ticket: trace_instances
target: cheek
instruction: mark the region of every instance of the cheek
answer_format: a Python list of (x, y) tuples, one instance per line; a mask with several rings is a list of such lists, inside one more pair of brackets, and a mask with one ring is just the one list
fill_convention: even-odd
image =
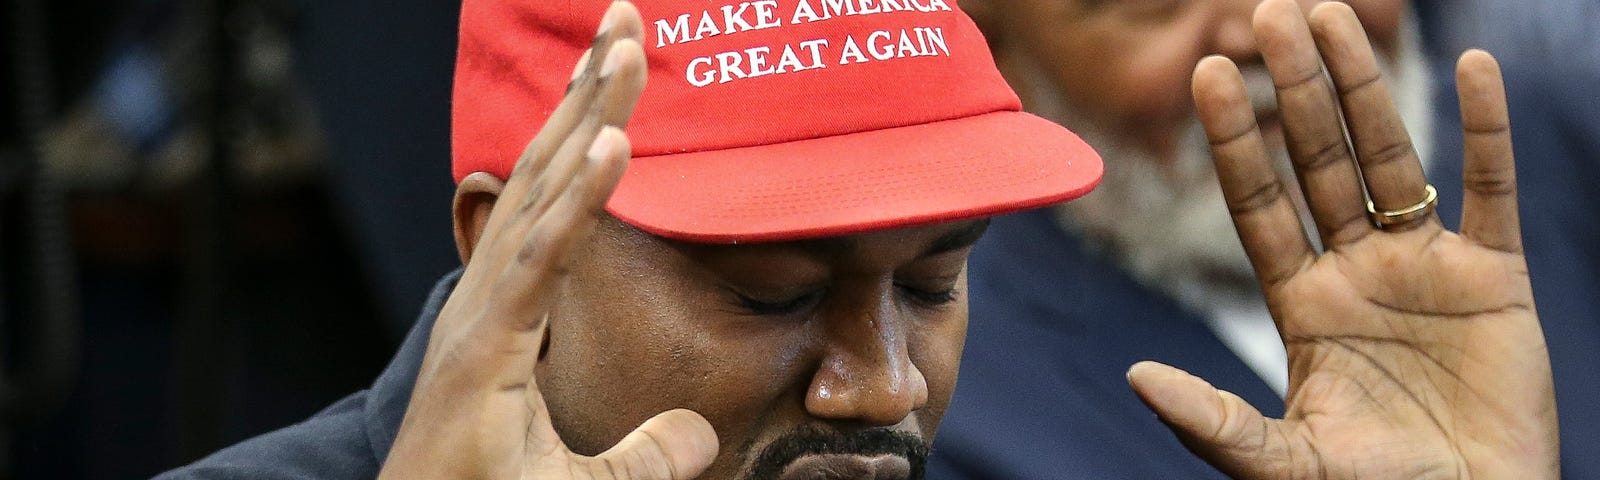
[(788, 346), (798, 344), (783, 329), (751, 328), (757, 320), (731, 317), (710, 302), (680, 286), (635, 283), (627, 279), (584, 279), (575, 271), (569, 294), (563, 296), (559, 317), (552, 320), (550, 349), (539, 369), (540, 382), (559, 432), (575, 452), (592, 455), (605, 450), (651, 416), (674, 408), (690, 408), (708, 419), (717, 433), (722, 450), (714, 470), (733, 465), (738, 448), (761, 433), (755, 428), (769, 422), (786, 402), (797, 403), (796, 382), (792, 374), (798, 353)]
[(1039, 41), (1037, 61), (1048, 71), (1070, 107), (1100, 128), (1109, 130), (1125, 141), (1133, 141), (1152, 150), (1160, 150), (1168, 138), (1175, 137), (1177, 126), (1191, 115), (1189, 80), (1194, 66), (1204, 54), (1204, 21), (1199, 15), (1187, 15), (1166, 23), (1150, 25), (1111, 24), (1116, 20), (1105, 19), (1087, 22), (1076, 32), (1052, 35)]
[(967, 327), (967, 302), (964, 296), (945, 314), (934, 320), (925, 322), (926, 328), (920, 330), (911, 337), (913, 344), (910, 349), (912, 360), (922, 373), (928, 388), (928, 404), (924, 409), (915, 413), (926, 438), (932, 438), (948, 406), (956, 386)]

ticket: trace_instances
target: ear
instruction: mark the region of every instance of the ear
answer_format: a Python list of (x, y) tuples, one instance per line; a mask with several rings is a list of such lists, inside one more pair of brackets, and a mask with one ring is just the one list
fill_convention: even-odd
[(488, 222), (494, 207), (505, 185), (504, 181), (486, 172), (475, 172), (464, 178), (457, 187), (453, 201), (453, 210), (454, 234), (459, 257), (463, 266), (468, 264)]

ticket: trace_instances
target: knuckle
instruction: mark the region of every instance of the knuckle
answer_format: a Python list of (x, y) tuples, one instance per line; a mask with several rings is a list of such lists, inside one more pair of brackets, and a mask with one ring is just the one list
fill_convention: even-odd
[(1382, 77), (1375, 73), (1372, 75), (1351, 80), (1340, 85), (1339, 92), (1342, 96), (1351, 96), (1363, 94), (1375, 87), (1382, 85)]
[(1319, 63), (1314, 66), (1305, 68), (1297, 72), (1289, 72), (1285, 75), (1291, 79), (1283, 82), (1275, 82), (1276, 89), (1286, 94), (1290, 94), (1302, 92), (1319, 93), (1326, 96), (1326, 84), (1324, 80), (1324, 71)]
[(549, 268), (549, 264), (552, 263), (552, 252), (555, 242), (551, 237), (536, 231), (524, 241), (517, 253), (516, 259), (519, 264), (536, 268)]
[(1489, 195), (1515, 195), (1517, 187), (1514, 171), (1508, 167), (1504, 169), (1468, 170), (1463, 173), (1463, 185), (1469, 191), (1480, 194)]
[(1463, 128), (1464, 132), (1470, 135), (1491, 136), (1509, 135), (1510, 131), (1509, 124), (1503, 121), (1472, 122), (1464, 120), (1464, 124)]
[(519, 214), (525, 214), (535, 209), (533, 208), (543, 202), (539, 201), (545, 196), (545, 191), (548, 187), (547, 182), (542, 179), (540, 179), (531, 186), (528, 194), (521, 203), (518, 210)]
[(1210, 142), (1213, 149), (1217, 149), (1226, 148), (1245, 140), (1253, 133), (1258, 131), (1258, 126), (1253, 120), (1244, 124), (1233, 131), (1218, 135), (1212, 138)]
[(1362, 163), (1366, 165), (1376, 166), (1387, 165), (1397, 161), (1416, 158), (1412, 143), (1408, 140), (1402, 138), (1401, 140), (1386, 144), (1379, 148), (1370, 151), (1362, 157)]
[(1316, 171), (1330, 166), (1339, 164), (1348, 160), (1348, 156), (1345, 143), (1340, 139), (1336, 141), (1326, 141), (1315, 147), (1304, 154), (1293, 156), (1294, 161), (1301, 170), (1310, 171)]
[(1338, 218), (1329, 219), (1328, 223), (1330, 227), (1326, 233), (1327, 239), (1326, 243), (1330, 246), (1348, 244), (1360, 239), (1370, 232), (1371, 221), (1364, 211), (1356, 211)]
[(1278, 181), (1263, 181), (1229, 202), (1229, 211), (1235, 215), (1242, 215), (1263, 209), (1273, 204), (1285, 195), (1285, 191)]

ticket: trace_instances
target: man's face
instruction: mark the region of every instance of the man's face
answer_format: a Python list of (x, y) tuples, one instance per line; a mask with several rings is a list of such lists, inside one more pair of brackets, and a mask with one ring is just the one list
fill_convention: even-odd
[[(1188, 81), (1196, 63), (1207, 54), (1226, 55), (1245, 68), (1260, 67), (1261, 59), (1252, 34), (1251, 17), (1258, 0), (966, 0), (986, 26), (986, 33), (996, 42), (997, 60), (1011, 81), (1048, 83), (1016, 88), (1030, 107), (1053, 108), (1039, 103), (1060, 101), (1099, 130), (1164, 159), (1174, 155), (1185, 129), (1194, 117)], [(1350, 1), (1381, 54), (1392, 54), (1396, 46), (1403, 0), (1356, 0)], [(1056, 99), (1033, 98), (1042, 88), (1060, 96)], [(1023, 68), (1039, 70), (1024, 80)], [(1307, 9), (1320, 0), (1300, 0)], [(1264, 118), (1266, 128), (1272, 128), (1271, 118)]]
[(966, 326), (965, 265), (970, 246), (982, 233), (985, 221), (960, 222), (817, 240), (766, 244), (712, 245), (675, 242), (646, 234), (613, 219), (605, 220), (576, 265), (551, 315), (549, 343), (536, 374), (559, 434), (575, 452), (593, 455), (611, 446), (648, 417), (673, 408), (690, 408), (709, 419), (721, 441), (719, 456), (702, 479), (778, 478), (827, 470), (852, 479), (875, 469), (880, 478), (904, 478), (921, 471), (921, 459), (953, 392)]

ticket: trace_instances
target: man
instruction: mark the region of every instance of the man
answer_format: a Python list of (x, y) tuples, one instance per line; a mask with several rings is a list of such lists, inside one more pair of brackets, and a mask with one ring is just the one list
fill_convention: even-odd
[[(1043, 474), (1095, 478), (1206, 477), (1217, 473), (1199, 461), (1180, 455), (1183, 449), (1122, 384), (1123, 365), (1152, 358), (1198, 373), (1272, 415), (1282, 414), (1282, 397), (1291, 390), (1285, 350), (1215, 183), (1208, 145), (1191, 103), (1190, 66), (1208, 54), (1224, 55), (1242, 66), (1246, 87), (1271, 152), (1283, 152), (1284, 127), (1273, 80), (1253, 37), (1270, 24), (1251, 21), (1259, 0), (1172, 1), (1016, 0), (963, 0), (963, 4), (985, 31), (1001, 70), (1023, 99), (1025, 109), (1070, 127), (1107, 158), (1106, 178), (1093, 194), (1053, 209), (997, 218), (972, 258), (969, 276), (972, 319), (963, 376), (933, 459), (935, 472), (950, 478), (1036, 477)], [(1406, 2), (1398, 0), (1347, 1), (1374, 47), (1418, 156), (1427, 162), (1442, 199), (1459, 198), (1459, 162), (1460, 127), (1452, 100), (1433, 118), (1433, 78)], [(1589, 308), (1563, 308), (1545, 324), (1551, 339), (1561, 400), (1570, 404), (1588, 401), (1596, 381), (1583, 371), (1599, 361), (1600, 323), (1594, 322)], [(1549, 275), (1588, 267), (1536, 262), (1543, 242), (1529, 242), (1536, 290), (1560, 307), (1591, 298), (1594, 285)], [(1600, 467), (1575, 445), (1591, 444), (1599, 433), (1587, 412), (1574, 412), (1562, 418), (1569, 473)], [(1553, 164), (1522, 177), (1538, 179), (1583, 171)], [(1040, 378), (999, 375), (1020, 364), (1048, 373)], [(1584, 204), (1570, 189), (1560, 189), (1562, 212)], [(1292, 185), (1288, 158), (1273, 161)], [(1561, 163), (1560, 156), (1540, 155), (1533, 164)], [(1096, 415), (1061, 409), (1062, 398), (1069, 403)], [(1563, 365), (1571, 365), (1571, 380), (1563, 376)], [(1527, 210), (1531, 217), (1556, 210)], [(1447, 153), (1429, 162), (1432, 150)], [(1584, 223), (1563, 219), (1565, 228)], [(1428, 141), (1438, 129), (1442, 141)]]
[[(1283, 347), (1259, 298), (1260, 294), (1217, 187), (1207, 145), (1188, 90), (1192, 66), (1207, 54), (1225, 55), (1240, 65), (1271, 152), (1283, 156), (1281, 122), (1276, 112), (1274, 86), (1251, 33), (1251, 13), (1260, 0), (1107, 2), (1087, 0), (966, 1), (994, 50), (1001, 71), (1023, 99), (1025, 109), (1072, 128), (1116, 166), (1092, 196), (1057, 207), (1055, 222), (1086, 243), (1085, 248), (1109, 257), (1140, 285), (1206, 317), (1223, 341), (1281, 397), (1287, 385)], [(1375, 48), (1407, 128), (1417, 140), (1418, 155), (1426, 160), (1430, 149), (1432, 80), (1413, 23), (1402, 0), (1361, 0), (1350, 2)], [(1286, 178), (1291, 178), (1287, 156), (1275, 163)], [(1300, 1), (1307, 10), (1317, 1)]]
[[(465, 3), (456, 88), (456, 234), (464, 271), (445, 280), (396, 361), (371, 390), (351, 397), (304, 423), (224, 451), (169, 477), (470, 478), (921, 478), (924, 455), (950, 399), (965, 332), (965, 259), (990, 216), (1080, 196), (1099, 179), (1099, 160), (1075, 137), (1018, 109), (969, 20), (939, 0), (876, 3), (740, 2), (721, 6), (689, 0), (609, 7), (483, 0)], [(1311, 341), (1361, 335), (1381, 341), (1378, 350), (1299, 349), (1308, 387), (1296, 404), (1308, 416), (1274, 421), (1180, 370), (1148, 362), (1128, 370), (1133, 389), (1203, 458), (1240, 478), (1281, 478), (1321, 470), (1350, 475), (1556, 476), (1553, 402), (1536, 318), (1517, 254), (1514, 193), (1485, 191), (1468, 198), (1471, 224), (1460, 236), (1443, 230), (1416, 196), (1427, 185), (1414, 158), (1379, 165), (1371, 148), (1405, 138), (1391, 123), (1352, 121), (1382, 227), (1328, 222), (1361, 211), (1354, 160), (1320, 171), (1307, 194), (1318, 224), (1341, 251), (1319, 258), (1310, 250), (1284, 191), (1260, 167), (1266, 162), (1232, 64), (1212, 58), (1196, 74), (1226, 190), (1273, 308)], [(1494, 62), (1479, 51), (1463, 60), (1465, 120), (1473, 130), (1504, 123)], [(1377, 75), (1345, 11), (1328, 10), (1317, 18), (1336, 81)], [(1345, 142), (1331, 102), (1286, 109), (1285, 116), (1321, 122), (1312, 140)], [(1289, 68), (1319, 62), (1300, 14), (1279, 9), (1273, 18), (1299, 23), (1297, 42), (1277, 59)], [(1508, 143), (1486, 135), (1468, 154), (1473, 167), (1504, 170), (1511, 165)], [(1380, 121), (1394, 116), (1380, 97), (1351, 96), (1347, 112)], [(557, 59), (575, 59), (596, 23), (600, 32), (571, 77), (547, 75)], [(515, 144), (533, 116), (545, 121), (530, 145)], [(1395, 375), (1448, 375), (1435, 382), (1404, 381)], [(1491, 398), (1463, 393), (1481, 390), (1512, 392)], [(1492, 350), (1492, 363), (1463, 344)]]

